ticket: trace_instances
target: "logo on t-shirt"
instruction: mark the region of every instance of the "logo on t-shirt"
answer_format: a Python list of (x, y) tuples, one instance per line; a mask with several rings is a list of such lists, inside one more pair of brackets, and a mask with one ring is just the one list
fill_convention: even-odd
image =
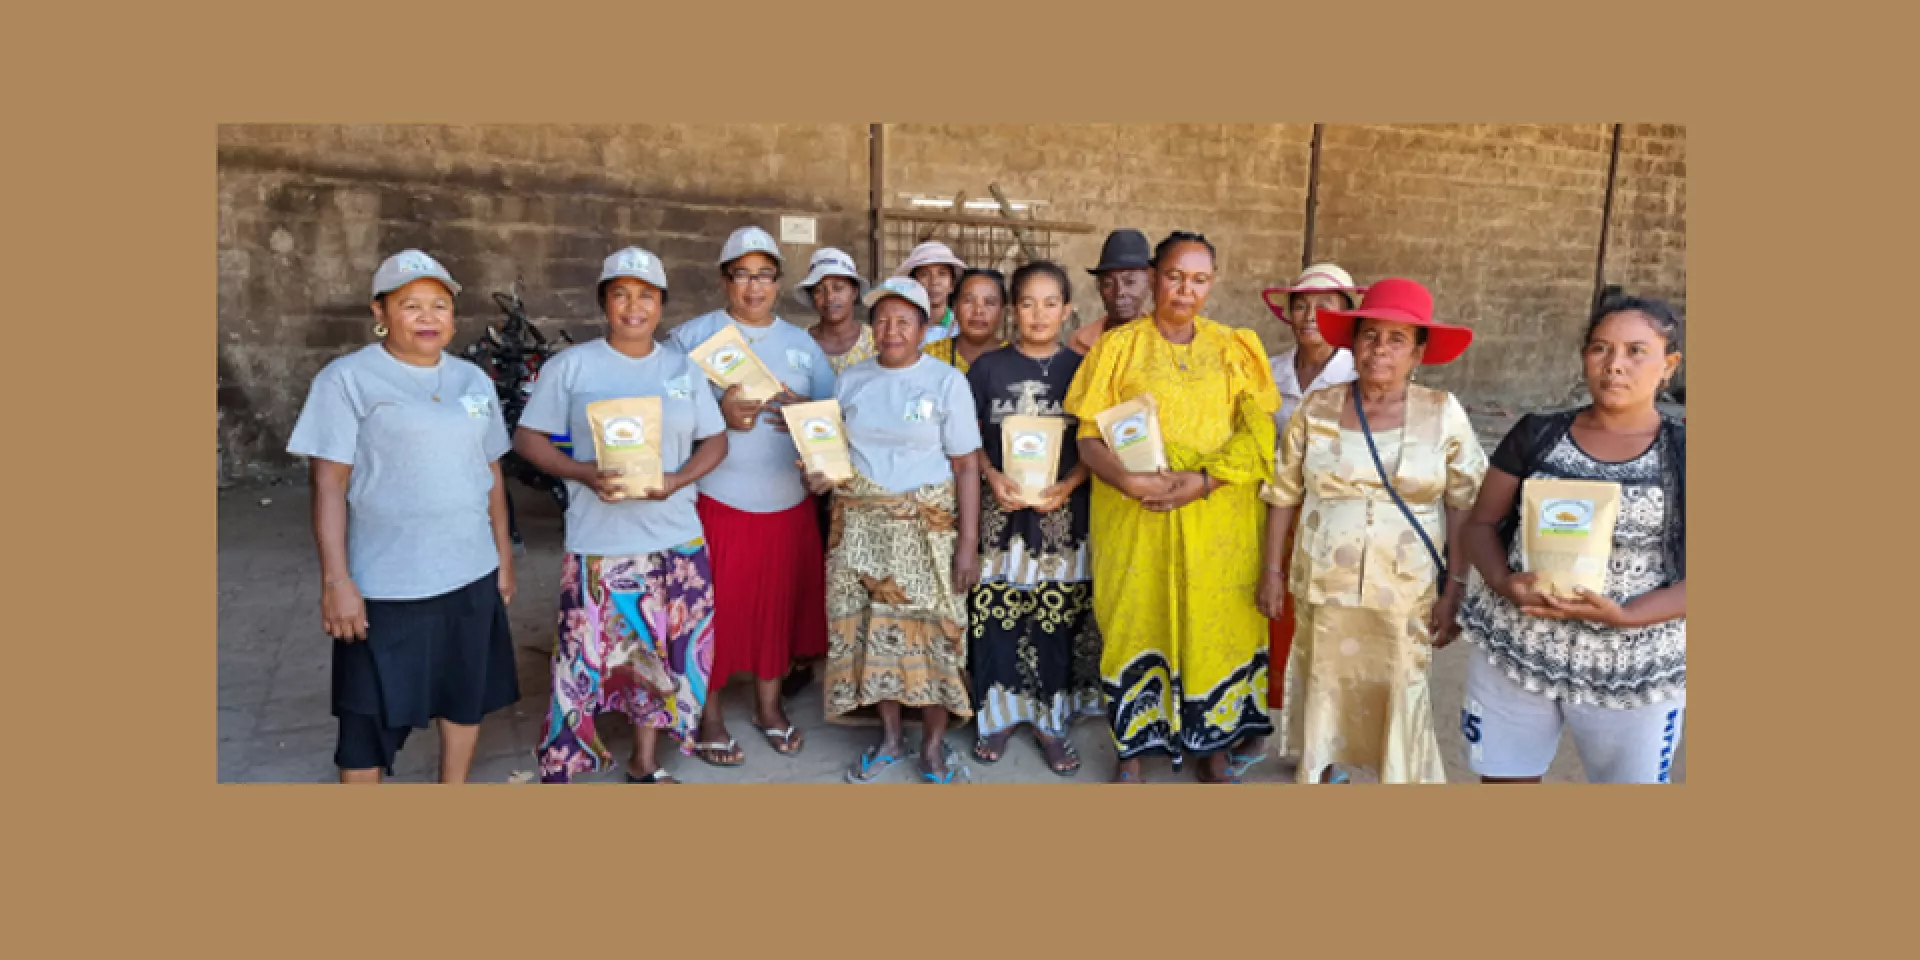
[(471, 394), (460, 396), (460, 402), (469, 416), (475, 418), (485, 418), (490, 411), (493, 401), (492, 397), (482, 394)]
[(787, 359), (791, 367), (802, 372), (811, 373), (811, 357), (806, 351), (798, 349), (788, 349), (787, 354)]
[(669, 379), (664, 384), (668, 397), (676, 399), (685, 399), (691, 396), (691, 384), (689, 375), (681, 375), (681, 376)]
[(904, 419), (909, 422), (923, 422), (933, 417), (935, 407), (934, 402), (930, 397), (920, 396), (909, 401), (906, 408)]

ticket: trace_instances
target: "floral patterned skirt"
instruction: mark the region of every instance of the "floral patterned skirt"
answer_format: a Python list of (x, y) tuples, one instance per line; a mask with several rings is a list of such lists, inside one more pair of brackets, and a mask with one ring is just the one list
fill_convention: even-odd
[(823, 692), (826, 719), (846, 723), (854, 712), (890, 700), (908, 707), (940, 706), (959, 718), (972, 715), (964, 671), (966, 652), (964, 600), (952, 590), (952, 566), (957, 538), (954, 483), (950, 480), (895, 496), (858, 473), (835, 497), (829, 544), (827, 577), (828, 657)]
[(706, 697), (713, 664), (713, 595), (708, 554), (704, 541), (696, 540), (658, 552), (623, 556), (567, 555), (563, 563), (558, 642), (552, 660), (552, 696), (545, 734), (537, 751), (542, 782), (566, 782), (576, 773), (605, 769), (612, 759), (596, 733), (595, 716), (602, 711), (623, 711), (635, 725), (663, 729), (681, 741), (682, 753), (691, 753), (691, 744)]
[(1100, 675), (1100, 639), (1094, 616), (1087, 541), (1088, 491), (1083, 485), (1060, 509), (1044, 514), (1028, 509), (1004, 512), (983, 480), (981, 506), (982, 583), (971, 592), (968, 649), (978, 735), (991, 736), (1025, 723), (1050, 736), (1063, 736), (1074, 717), (1104, 714)]

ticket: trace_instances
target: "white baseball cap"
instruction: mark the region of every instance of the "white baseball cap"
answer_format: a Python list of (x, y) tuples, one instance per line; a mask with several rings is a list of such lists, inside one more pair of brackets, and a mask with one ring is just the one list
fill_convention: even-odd
[(930, 304), (928, 296), (922, 285), (909, 277), (894, 276), (888, 278), (865, 294), (862, 299), (863, 303), (870, 308), (886, 297), (896, 297), (906, 300), (919, 308), (924, 317), (930, 317)]
[(626, 277), (642, 281), (665, 293), (667, 289), (667, 277), (662, 264), (658, 257), (639, 247), (627, 247), (608, 256), (603, 263), (603, 268), (598, 283), (603, 284), (612, 279)]
[(785, 264), (775, 239), (764, 229), (757, 226), (748, 226), (737, 229), (731, 233), (724, 245), (717, 264), (722, 267), (743, 256), (752, 253), (760, 253), (771, 257), (779, 264)]
[(373, 278), (371, 299), (376, 299), (420, 278), (433, 278), (444, 284), (452, 294), (457, 295), (461, 289), (444, 267), (432, 257), (417, 249), (407, 249), (393, 255), (381, 263)]
[(809, 270), (793, 292), (794, 299), (812, 307), (811, 290), (828, 276), (840, 276), (849, 278), (855, 282), (862, 296), (868, 291), (868, 283), (859, 275), (852, 256), (837, 248), (828, 247), (817, 250), (810, 259)]

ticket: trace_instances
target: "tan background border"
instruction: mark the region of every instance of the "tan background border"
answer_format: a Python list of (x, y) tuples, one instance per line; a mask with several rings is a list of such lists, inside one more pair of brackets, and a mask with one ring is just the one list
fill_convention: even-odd
[[(1870, 860), (1890, 847), (1874, 816), (1912, 800), (1865, 792), (1911, 776), (1873, 737), (1896, 727), (1841, 717), (1854, 702), (1895, 703), (1870, 687), (1907, 676), (1911, 630), (1865, 599), (1912, 569), (1910, 548), (1850, 545), (1805, 466), (1850, 456), (1831, 415), (1873, 403), (1800, 404), (1834, 376), (1901, 380), (1910, 341), (1840, 312), (1865, 287), (1906, 276), (1910, 239), (1875, 182), (1911, 156), (1870, 138), (1904, 123), (1856, 94), (1900, 86), (1879, 71), (1879, 32), (1828, 4), (1820, 18), (1752, 11), (1695, 17), (1655, 4), (1520, 8), (1475, 22), (1458, 7), (1229, 9), (1178, 4), (1077, 14), (1039, 6), (940, 6), (935, 20), (800, 7), (622, 5), (603, 9), (412, 4), (45, 11), (18, 27), (6, 71), (16, 107), (7, 152), (16, 436), (34, 438), (10, 455), (13, 773), (10, 933), (33, 940), (19, 956), (100, 955), (110, 946), (259, 955), (301, 953), (667, 951), (683, 943), (725, 957), (819, 942), (823, 953), (1224, 951), (1275, 954), (1341, 944), (1353, 951), (1726, 953), (1741, 945), (1792, 955), (1858, 955), (1911, 875), (1875, 878)], [(215, 785), (212, 435), (214, 125), (242, 121), (610, 120), (689, 120), (1668, 120), (1687, 124), (1695, 170), (1689, 346), (1701, 384), (1693, 538), (1700, 561), (1692, 783), (1678, 789), (1102, 791), (1068, 786), (943, 792), (775, 787), (654, 793), (398, 787), (368, 792)], [(1783, 296), (1783, 285), (1819, 267), (1847, 281), (1827, 297)], [(1897, 550), (1887, 571), (1841, 585), (1837, 575)], [(1816, 35), (1845, 28), (1845, 48)]]

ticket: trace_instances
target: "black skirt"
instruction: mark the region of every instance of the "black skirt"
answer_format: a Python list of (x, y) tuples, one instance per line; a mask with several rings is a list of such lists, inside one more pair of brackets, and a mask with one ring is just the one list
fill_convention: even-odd
[(416, 600), (366, 600), (367, 639), (349, 643), (336, 639), (333, 646), (332, 711), (336, 717), (370, 718), (382, 729), (425, 728), (436, 717), (464, 725), (478, 724), (484, 715), (515, 703), (520, 697), (507, 610), (498, 589), (497, 572), (491, 572), (466, 586), (440, 596)]

